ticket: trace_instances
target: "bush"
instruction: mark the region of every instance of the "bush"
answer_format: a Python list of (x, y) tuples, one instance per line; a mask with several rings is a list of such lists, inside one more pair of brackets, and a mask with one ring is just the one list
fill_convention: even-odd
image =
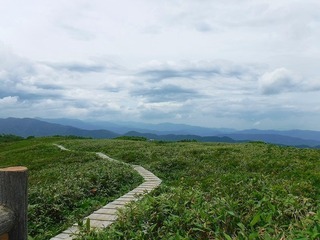
[[(63, 151), (51, 144), (66, 138), (50, 137), (52, 138), (36, 138), (31, 141), (21, 141), (6, 143), (1, 143), (0, 160), (0, 167), (14, 166), (16, 165), (25, 166), (29, 169), (28, 210), (28, 228), (29, 234), (34, 240), (48, 239), (57, 234), (95, 210), (132, 189), (142, 182), (141, 176), (135, 171), (127, 165), (115, 162), (111, 162), (100, 158), (94, 153), (86, 153), (83, 149), (79, 152), (75, 151)], [(74, 143), (79, 140), (67, 140)], [(81, 140), (87, 142), (89, 140)]]
[(20, 141), (24, 139), (23, 137), (18, 136), (10, 134), (0, 134), (0, 143), (3, 142), (9, 142)]
[(124, 140), (139, 141), (147, 141), (148, 139), (144, 137), (136, 136), (122, 136), (114, 138), (117, 140)]
[(163, 180), (163, 186), (151, 196), (147, 196), (140, 202), (135, 203), (124, 213), (110, 230), (98, 233), (90, 233), (85, 239), (124, 239), (319, 239), (320, 193), (320, 154), (318, 150), (283, 147), (262, 143), (227, 144), (221, 143), (180, 143), (160, 144), (156, 142), (140, 142), (124, 141), (120, 144), (115, 141), (93, 141), (91, 146), (100, 146), (100, 151), (106, 152), (119, 159), (141, 165), (150, 170)]

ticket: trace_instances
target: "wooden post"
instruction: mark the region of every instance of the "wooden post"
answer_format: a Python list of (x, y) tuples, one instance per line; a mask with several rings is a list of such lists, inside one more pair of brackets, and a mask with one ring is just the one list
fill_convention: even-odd
[(7, 234), (2, 235), (3, 233), (7, 233), (10, 231), (14, 224), (15, 220), (14, 212), (12, 210), (0, 205), (0, 240), (6, 239), (3, 236)]
[[(23, 167), (10, 167), (6, 168), (0, 169), (0, 204), (13, 212), (15, 220), (13, 226), (7, 235), (9, 240), (27, 240), (27, 179), (28, 173), (27, 168)], [(3, 239), (7, 239), (5, 235), (3, 236)]]

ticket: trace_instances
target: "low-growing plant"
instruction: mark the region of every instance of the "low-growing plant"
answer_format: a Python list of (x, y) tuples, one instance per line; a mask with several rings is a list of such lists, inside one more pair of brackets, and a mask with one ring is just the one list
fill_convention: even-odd
[(87, 150), (94, 149), (104, 152), (115, 158), (141, 165), (150, 170), (163, 179), (164, 186), (160, 188), (151, 195), (145, 197), (142, 201), (134, 203), (120, 215), (117, 222), (109, 229), (96, 233), (91, 232), (86, 239), (319, 239), (320, 191), (320, 154), (318, 150), (284, 147), (262, 143), (227, 144), (221, 143), (195, 143), (189, 142), (164, 144), (157, 142), (141, 142), (106, 140), (92, 141), (88, 144), (80, 141), (65, 143), (75, 149), (85, 144)]
[(42, 138), (40, 139), (32, 139), (14, 143), (7, 143), (2, 146), (0, 153), (0, 166), (4, 167), (16, 165), (23, 165), (29, 168), (28, 211), (28, 229), (30, 237), (36, 240), (45, 239), (49, 239), (89, 214), (93, 211), (137, 186), (143, 179), (131, 168), (127, 165), (120, 163), (112, 162), (99, 158), (96, 154), (83, 152), (71, 151), (63, 151), (51, 144), (61, 138)]
[(24, 138), (22, 137), (10, 134), (0, 134), (0, 143), (3, 142), (11, 142), (23, 140)]
[(147, 138), (138, 136), (119, 136), (121, 137), (117, 137), (113, 139), (120, 140), (124, 140), (139, 141), (147, 141)]

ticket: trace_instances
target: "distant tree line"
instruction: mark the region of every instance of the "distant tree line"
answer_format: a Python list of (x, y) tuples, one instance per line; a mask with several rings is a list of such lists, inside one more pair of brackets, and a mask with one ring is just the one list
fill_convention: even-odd
[(135, 136), (120, 136), (113, 139), (121, 140), (125, 140), (140, 141), (145, 141), (149, 140), (145, 137)]
[(0, 142), (10, 142), (23, 140), (24, 138), (22, 137), (10, 134), (0, 134)]

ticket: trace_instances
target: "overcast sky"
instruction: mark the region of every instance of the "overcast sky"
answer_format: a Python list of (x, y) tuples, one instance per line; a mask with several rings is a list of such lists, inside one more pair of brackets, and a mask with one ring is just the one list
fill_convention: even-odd
[(137, 121), (153, 123), (167, 122), (180, 123), (211, 127), (274, 129), (301, 129), (320, 130), (320, 0), (133, 0), (30, 0), (26, 2), (18, 0), (0, 0), (0, 117), (30, 117), (91, 119), (113, 121)]

